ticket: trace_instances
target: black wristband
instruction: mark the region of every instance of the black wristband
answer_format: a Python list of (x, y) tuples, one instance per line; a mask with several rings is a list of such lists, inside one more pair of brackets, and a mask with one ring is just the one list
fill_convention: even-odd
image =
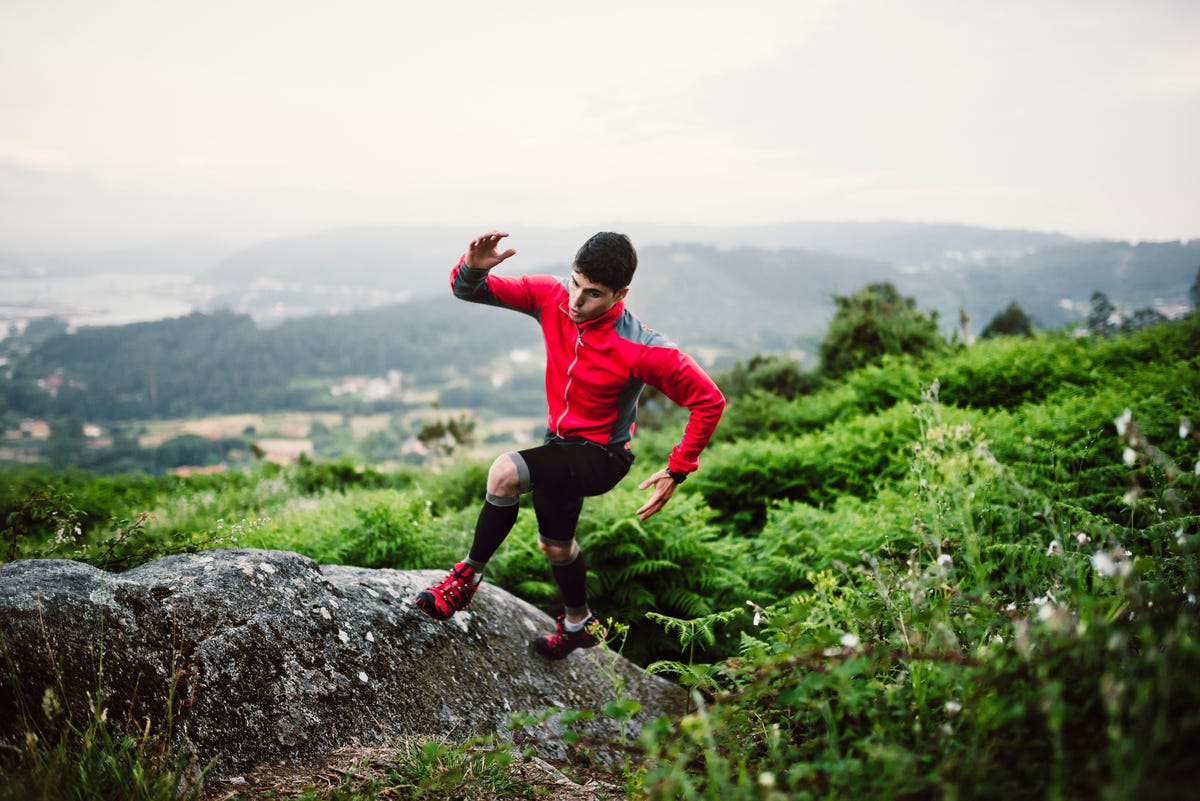
[(668, 474), (676, 484), (680, 484), (684, 482), (688, 475), (687, 473), (675, 471), (667, 469)]

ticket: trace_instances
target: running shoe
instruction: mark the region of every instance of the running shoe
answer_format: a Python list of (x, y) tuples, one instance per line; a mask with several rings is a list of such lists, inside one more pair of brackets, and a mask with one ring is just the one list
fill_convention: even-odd
[(447, 577), (434, 586), (418, 594), (414, 602), (426, 614), (437, 620), (448, 620), (453, 614), (466, 608), (477, 590), (476, 571), (464, 561), (456, 564)]
[(561, 660), (577, 649), (594, 647), (600, 643), (603, 630), (598, 620), (591, 614), (586, 621), (583, 629), (577, 632), (569, 632), (564, 627), (565, 615), (561, 615), (556, 618), (556, 629), (554, 633), (536, 638), (533, 644), (539, 654), (549, 660)]

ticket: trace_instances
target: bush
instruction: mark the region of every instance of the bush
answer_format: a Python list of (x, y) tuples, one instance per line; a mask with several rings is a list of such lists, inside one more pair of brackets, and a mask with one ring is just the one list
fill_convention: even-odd
[(879, 414), (858, 416), (835, 422), (817, 431), (795, 437), (763, 438), (719, 444), (711, 448), (702, 471), (696, 473), (695, 486), (719, 514), (719, 522), (747, 535), (761, 527), (771, 506), (782, 501), (800, 501), (817, 506), (832, 502), (842, 494), (869, 498), (884, 484), (902, 477), (908, 469), (901, 452), (903, 442), (913, 439), (917, 426), (909, 407), (899, 405)]
[(890, 282), (870, 284), (849, 296), (834, 296), (836, 309), (827, 331), (820, 344), (821, 373), (828, 378), (837, 378), (866, 365), (876, 362), (886, 355), (906, 354), (918, 357), (940, 353), (946, 349), (945, 340), (939, 335), (936, 310), (927, 316), (917, 311), (915, 299), (902, 296)]

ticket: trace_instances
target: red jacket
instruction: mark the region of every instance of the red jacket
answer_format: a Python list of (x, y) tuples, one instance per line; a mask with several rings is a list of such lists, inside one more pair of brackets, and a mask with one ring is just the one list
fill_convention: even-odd
[(638, 398), (646, 384), (652, 385), (673, 401), (691, 411), (682, 438), (669, 455), (668, 469), (688, 474), (697, 468), (700, 451), (707, 445), (724, 409), (725, 398), (712, 380), (695, 361), (660, 334), (647, 327), (619, 302), (603, 316), (578, 325), (567, 314), (568, 294), (565, 281), (549, 276), (503, 276), (467, 267), (461, 258), (450, 274), (451, 287), (457, 298), (525, 312), (540, 322), (548, 356), (545, 376), (549, 434), (562, 438), (581, 437), (601, 444), (623, 444), (628, 449), (635, 425)]

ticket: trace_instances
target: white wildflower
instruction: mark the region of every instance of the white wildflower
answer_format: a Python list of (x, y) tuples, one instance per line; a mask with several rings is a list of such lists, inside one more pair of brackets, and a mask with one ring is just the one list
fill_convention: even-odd
[(1053, 557), (1063, 556), (1063, 546), (1059, 540), (1055, 539), (1050, 544), (1047, 550), (1047, 555)]
[(1090, 541), (1090, 537), (1086, 533), (1082, 532), (1076, 532), (1074, 536), (1077, 542), (1080, 546), (1086, 545)]
[(1132, 414), (1131, 409), (1127, 408), (1114, 420), (1119, 436), (1125, 436), (1132, 418)]
[(1126, 465), (1132, 466), (1137, 461), (1137, 455), (1135, 450), (1130, 447), (1126, 447), (1123, 452), (1123, 460)]
[(1108, 577), (1115, 576), (1122, 579), (1129, 577), (1132, 573), (1134, 568), (1131, 552), (1111, 551), (1113, 552), (1097, 552), (1091, 559), (1093, 568), (1101, 575)]
[(758, 784), (764, 788), (773, 788), (776, 784), (776, 778), (774, 773), (767, 771), (763, 771), (758, 778)]
[(1117, 570), (1116, 563), (1108, 553), (1101, 551), (1093, 555), (1091, 559), (1093, 569), (1102, 576), (1111, 576), (1115, 574)]
[[(1125, 504), (1131, 506), (1135, 505), (1141, 494), (1140, 487), (1133, 486), (1123, 495), (1122, 499)], [(1200, 471), (1196, 474), (1200, 475)]]
[(745, 604), (755, 610), (752, 624), (757, 627), (765, 620), (767, 616), (764, 610), (759, 605), (748, 599)]
[(943, 553), (937, 558), (937, 563), (941, 568), (950, 569), (953, 567), (953, 561), (951, 556)]
[(1004, 611), (1009, 612), (1015, 612), (1017, 608), (1015, 602), (1010, 602), (1005, 607)]
[(843, 646), (847, 648), (856, 648), (859, 644), (859, 637), (853, 633), (846, 633), (841, 637), (840, 641)]
[(945, 704), (945, 710), (948, 715), (952, 717), (958, 714), (962, 711), (962, 704), (953, 700), (948, 700)]
[(1195, 475), (1200, 476), (1200, 460), (1197, 460), (1194, 467), (1194, 471)]
[(1179, 427), (1179, 436), (1181, 439), (1185, 439), (1189, 436), (1191, 429), (1191, 422), (1187, 417), (1181, 419)]
[(1186, 542), (1186, 537), (1182, 525), (1175, 533), (1175, 537), (1178, 545), (1183, 546)]

